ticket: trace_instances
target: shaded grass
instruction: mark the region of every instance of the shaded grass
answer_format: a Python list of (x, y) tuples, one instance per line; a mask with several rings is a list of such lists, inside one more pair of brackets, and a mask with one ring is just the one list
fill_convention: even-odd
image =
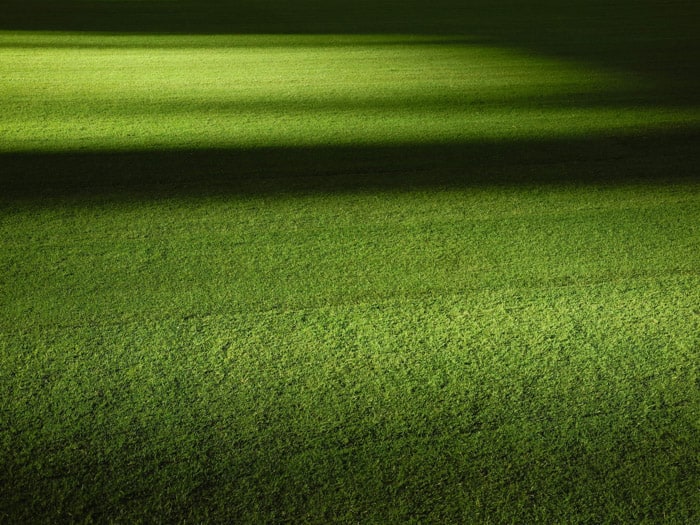
[(139, 200), (180, 196), (184, 198), (232, 195), (302, 195), (357, 192), (481, 188), (493, 186), (518, 186), (555, 185), (559, 186), (636, 184), (667, 185), (697, 181), (696, 157), (699, 134), (693, 126), (663, 131), (639, 129), (629, 134), (614, 133), (578, 138), (472, 140), (464, 143), (442, 144), (411, 143), (402, 145), (232, 148), (210, 148), (161, 151), (13, 152), (0, 154), (3, 169), (0, 175), (5, 197), (3, 204), (11, 207), (15, 201), (38, 207), (78, 203), (87, 198)]

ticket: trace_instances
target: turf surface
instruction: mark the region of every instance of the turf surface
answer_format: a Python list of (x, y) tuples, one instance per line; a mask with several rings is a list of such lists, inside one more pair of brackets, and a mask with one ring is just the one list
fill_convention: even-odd
[(0, 520), (7, 522), (693, 523), (700, 519), (700, 190), (698, 175), (697, 37), (691, 31), (696, 10), (689, 2), (634, 3), (508, 4), (508, 10), (438, 1), (443, 11), (409, 1), (398, 18), (391, 2), (351, 8), (344, 3), (242, 3), (231, 13), (219, 1), (197, 11), (187, 2), (33, 2), (11, 4), (0, 37)]

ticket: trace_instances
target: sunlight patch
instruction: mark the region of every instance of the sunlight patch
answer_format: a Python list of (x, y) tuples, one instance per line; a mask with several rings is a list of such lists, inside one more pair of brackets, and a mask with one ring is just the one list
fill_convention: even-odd
[(650, 83), (634, 76), (460, 38), (424, 36), (338, 35), (158, 36), (0, 32), (0, 151), (33, 151), (267, 147), (284, 146), (434, 144), (484, 140), (578, 137), (672, 129), (700, 125), (700, 111), (694, 106), (665, 106), (655, 99)]

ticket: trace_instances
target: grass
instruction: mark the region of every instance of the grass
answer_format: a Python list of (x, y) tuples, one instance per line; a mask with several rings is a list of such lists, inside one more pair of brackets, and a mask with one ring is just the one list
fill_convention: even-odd
[(540, 57), (456, 38), (389, 36), (149, 36), (98, 36), (10, 33), (1, 37), (0, 45), (5, 45), (0, 91), (4, 99), (2, 151), (158, 149), (216, 147), (220, 148), (268, 146), (365, 145), (543, 137), (578, 137), (597, 132), (629, 132), (637, 129), (672, 128), (698, 122), (698, 108), (659, 103), (652, 95), (652, 80)]
[(15, 520), (52, 519), (303, 521), (603, 521), (607, 520), (691, 522), (696, 512), (698, 382), (698, 193), (696, 185), (634, 187), (494, 188), (327, 195), (165, 199), (153, 202), (106, 202), (18, 211), (3, 222), (5, 311), (3, 322), (4, 513)]
[[(486, 523), (695, 523), (700, 517), (700, 211), (696, 50), (685, 2), (666, 3), (663, 11), (616, 2), (606, 18), (593, 2), (576, 16), (546, 3), (528, 10), (467, 9), (460, 17), (429, 12), (413, 1), (396, 21), (388, 2), (348, 17), (346, 32), (329, 14), (308, 19), (307, 1), (285, 23), (286, 3), (241, 4), (235, 17), (214, 2), (189, 26), (190, 3), (173, 3), (169, 17), (153, 2), (67, 2), (52, 15), (30, 17), (13, 4), (0, 32), (0, 505), (1, 522)], [(625, 19), (635, 33), (611, 31), (610, 20)], [(280, 17), (269, 22), (262, 14), (278, 7)], [(570, 23), (570, 35), (558, 28), (553, 19)], [(320, 34), (317, 26), (334, 27), (337, 34)]]

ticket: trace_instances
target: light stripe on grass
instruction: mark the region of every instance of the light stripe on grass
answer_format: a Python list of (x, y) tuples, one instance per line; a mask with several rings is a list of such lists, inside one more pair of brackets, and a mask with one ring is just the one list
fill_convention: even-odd
[(693, 125), (700, 123), (699, 108), (670, 105), (651, 96), (653, 84), (650, 79), (476, 42), (439, 37), (360, 36), (270, 37), (263, 36), (161, 37), (3, 33), (0, 39), (0, 151), (104, 150), (227, 147), (394, 144), (525, 138), (576, 137), (609, 132), (631, 133)]

